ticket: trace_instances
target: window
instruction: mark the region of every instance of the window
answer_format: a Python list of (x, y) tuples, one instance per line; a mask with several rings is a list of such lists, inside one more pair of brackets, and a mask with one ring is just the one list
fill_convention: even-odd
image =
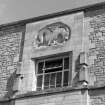
[(36, 69), (37, 83), (37, 91), (41, 90), (52, 89), (50, 88), (64, 87), (69, 86), (70, 82), (70, 77), (71, 79), (70, 75), (71, 69), (71, 60), (72, 62), (71, 58), (73, 58), (69, 56), (71, 55), (67, 53), (67, 54), (62, 55), (58, 56), (49, 57), (41, 59), (38, 59), (36, 63), (36, 67), (37, 71)]

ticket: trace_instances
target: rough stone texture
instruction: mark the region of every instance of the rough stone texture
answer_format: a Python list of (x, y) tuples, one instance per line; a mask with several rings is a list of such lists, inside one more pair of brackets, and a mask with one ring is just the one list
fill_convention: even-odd
[[(94, 87), (98, 86), (100, 87), (104, 85), (105, 87), (105, 12), (104, 14), (105, 9), (101, 9), (97, 10), (92, 10), (87, 12), (89, 13), (86, 13), (86, 15), (84, 23), (84, 34), (85, 42), (84, 46), (85, 46), (84, 48), (87, 53), (88, 61), (88, 66), (89, 80), (90, 78), (89, 83), (89, 85), (96, 86)], [(103, 88), (104, 89), (100, 88), (95, 89), (89, 90), (90, 102), (87, 104), (92, 105), (105, 105), (105, 89)]]
[(13, 27), (9, 29), (1, 29), (0, 32), (0, 98), (7, 97), (11, 96), (13, 93), (12, 86), (13, 88), (13, 82), (15, 78), (15, 72), (17, 68), (17, 62), (19, 62), (20, 51), (21, 41), (22, 37), (23, 27), (19, 26), (21, 27), (17, 28)]
[[(105, 84), (105, 14), (103, 12), (97, 13), (99, 11), (95, 11), (97, 15), (94, 15), (90, 17), (88, 15), (85, 20), (87, 21), (86, 23), (88, 27), (84, 30), (85, 34), (87, 34), (88, 38), (87, 40), (89, 39), (88, 45), (86, 45), (84, 46), (88, 49), (89, 47), (88, 53), (87, 57), (88, 56), (89, 65), (88, 69), (89, 71), (90, 83), (93, 82), (92, 85), (98, 86), (96, 85), (100, 86), (104, 84)], [(94, 12), (90, 11), (92, 15), (92, 13)]]

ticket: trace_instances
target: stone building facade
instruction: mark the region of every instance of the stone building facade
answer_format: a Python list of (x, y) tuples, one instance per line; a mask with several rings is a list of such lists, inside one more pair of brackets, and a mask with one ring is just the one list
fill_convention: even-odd
[(105, 3), (100, 3), (102, 4), (97, 4), (75, 9), (47, 15), (25, 20), (20, 21), (3, 25), (0, 26), (0, 105), (105, 105)]

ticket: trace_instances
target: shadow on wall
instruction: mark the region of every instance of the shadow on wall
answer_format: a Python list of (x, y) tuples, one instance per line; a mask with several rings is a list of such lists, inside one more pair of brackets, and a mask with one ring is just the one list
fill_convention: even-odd
[(16, 75), (16, 71), (14, 71), (11, 75), (9, 79), (8, 77), (7, 84), (7, 88), (6, 86), (7, 94), (3, 97), (8, 98), (12, 97), (15, 92), (13, 90), (14, 83), (17, 81), (15, 81), (17, 76)]
[(75, 62), (75, 72), (76, 74), (74, 78), (73, 79), (73, 85), (74, 87), (78, 85), (79, 76), (80, 64), (80, 54)]
[(87, 93), (89, 93), (91, 105), (105, 105), (105, 88), (101, 88), (99, 89), (89, 90), (89, 92)]

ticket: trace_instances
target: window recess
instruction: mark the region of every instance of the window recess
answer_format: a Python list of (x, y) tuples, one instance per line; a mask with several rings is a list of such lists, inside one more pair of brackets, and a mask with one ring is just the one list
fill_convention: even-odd
[(62, 56), (48, 57), (50, 58), (41, 59), (37, 60), (36, 65), (36, 69), (37, 69), (36, 73), (37, 79), (37, 91), (49, 89), (54, 88), (60, 87), (64, 87), (69, 86), (71, 76), (70, 78), (71, 73), (70, 75), (71, 71), (71, 66), (72, 56), (71, 58), (70, 54), (66, 54)]

